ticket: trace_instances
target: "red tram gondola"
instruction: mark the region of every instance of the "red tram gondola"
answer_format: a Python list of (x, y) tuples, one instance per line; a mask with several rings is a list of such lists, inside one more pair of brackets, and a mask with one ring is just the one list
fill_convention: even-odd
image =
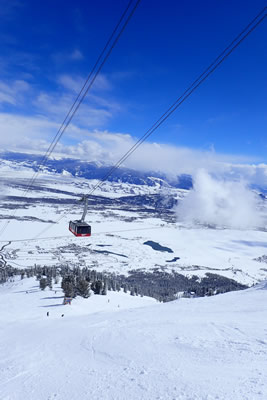
[(70, 221), (69, 224), (69, 230), (76, 236), (83, 237), (87, 236), (91, 236), (91, 226), (84, 222), (78, 221), (78, 220), (76, 221)]
[(84, 207), (83, 214), (81, 220), (70, 221), (69, 224), (69, 231), (73, 233), (76, 237), (82, 237), (91, 236), (91, 226), (84, 221), (87, 212), (88, 204), (88, 198), (85, 196), (80, 200), (84, 202)]

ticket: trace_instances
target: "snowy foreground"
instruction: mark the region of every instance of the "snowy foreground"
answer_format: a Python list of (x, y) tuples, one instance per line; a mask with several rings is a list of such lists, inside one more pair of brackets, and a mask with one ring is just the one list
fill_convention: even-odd
[(93, 296), (88, 299), (76, 298), (72, 305), (63, 306), (60, 287), (53, 290), (40, 291), (37, 282), (33, 278), (0, 285), (0, 400), (62, 400), (111, 399), (213, 400), (239, 400), (267, 399), (267, 284), (261, 284), (251, 289), (240, 292), (234, 292), (209, 298), (185, 299), (163, 304), (156, 303), (154, 299), (135, 297), (122, 293), (109, 292), (107, 296)]

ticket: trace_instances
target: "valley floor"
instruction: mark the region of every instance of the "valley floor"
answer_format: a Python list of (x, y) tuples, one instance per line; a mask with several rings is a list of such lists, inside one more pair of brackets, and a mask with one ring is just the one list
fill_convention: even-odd
[[(34, 170), (9, 162), (0, 162), (0, 186), (4, 188), (0, 211), (0, 258), (11, 266), (25, 268), (36, 265), (68, 265), (74, 267), (85, 267), (110, 273), (127, 275), (130, 271), (138, 269), (151, 272), (156, 269), (166, 272), (175, 272), (188, 277), (194, 275), (201, 279), (208, 273), (218, 274), (246, 285), (250, 286), (267, 278), (266, 255), (266, 232), (262, 230), (215, 229), (207, 226), (185, 224), (177, 218), (173, 209), (156, 206), (155, 201), (171, 199), (181, 201), (188, 193), (185, 189), (167, 188), (158, 186), (137, 185), (118, 182), (108, 182), (90, 197), (86, 220), (92, 227), (92, 236), (88, 238), (77, 238), (68, 231), (69, 220), (81, 219), (82, 207), (79, 200), (84, 193), (88, 193), (98, 181), (63, 175), (45, 171), (40, 175), (38, 181), (25, 197), (25, 191)], [(144, 243), (154, 241), (161, 249), (156, 249)], [(267, 220), (267, 208), (261, 211)]]
[(89, 399), (124, 400), (250, 400), (267, 398), (267, 284), (261, 284), (250, 289), (207, 298), (187, 299), (161, 304), (150, 298), (134, 297), (124, 293), (108, 292), (108, 296), (93, 296), (87, 299), (75, 298), (71, 306), (62, 306), (62, 291), (58, 286), (52, 290), (40, 291), (36, 279), (30, 278), (7, 283), (0, 286), (0, 400), (85, 400)]

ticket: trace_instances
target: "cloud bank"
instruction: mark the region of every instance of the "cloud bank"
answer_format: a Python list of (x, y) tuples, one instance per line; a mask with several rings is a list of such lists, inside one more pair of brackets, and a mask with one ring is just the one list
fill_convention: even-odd
[[(213, 178), (239, 181), (244, 180), (249, 184), (254, 184), (267, 187), (267, 164), (253, 164), (250, 159), (240, 156), (219, 154), (213, 151), (204, 151), (158, 143), (144, 142), (122, 165), (126, 167), (143, 171), (155, 171), (167, 174), (170, 179), (182, 174), (189, 174), (195, 177), (196, 171), (202, 168), (211, 173)], [(135, 143), (137, 139), (129, 134), (112, 132), (100, 130), (90, 130), (71, 124), (63, 137), (63, 140), (58, 143), (54, 155), (60, 157), (70, 157), (88, 161), (104, 162), (109, 165), (114, 165)], [(4, 150), (38, 153), (44, 153), (58, 129), (59, 125), (53, 118), (49, 119), (41, 115), (33, 117), (4, 113), (0, 113), (0, 146)]]
[(199, 224), (217, 227), (224, 227), (236, 229), (255, 229), (260, 227), (264, 227), (265, 223), (261, 213), (261, 202), (258, 195), (250, 190), (245, 181), (227, 181), (213, 177), (203, 169), (197, 172), (194, 178), (194, 187), (185, 199), (179, 203), (176, 211), (179, 220), (192, 224)]

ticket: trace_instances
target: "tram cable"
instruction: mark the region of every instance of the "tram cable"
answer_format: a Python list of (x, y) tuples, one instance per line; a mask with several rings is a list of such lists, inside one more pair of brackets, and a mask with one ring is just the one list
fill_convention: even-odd
[[(90, 196), (97, 188), (102, 187), (102, 185), (114, 171), (120, 167), (122, 163), (128, 159), (133, 153), (156, 129), (160, 127), (165, 120), (189, 97), (218, 67), (246, 38), (264, 19), (266, 16), (266, 14), (264, 15), (252, 26), (255, 21), (266, 11), (267, 7), (265, 7), (247, 26), (223, 51), (209, 66), (185, 91), (151, 127), (121, 158), (99, 182), (89, 193)], [(248, 27), (250, 29), (247, 31)]]
[[(84, 84), (61, 125), (39, 166), (38, 170), (36, 174), (40, 173), (41, 169), (46, 163), (49, 158), (53, 152), (58, 142), (61, 138), (67, 128), (75, 115), (84, 99), (88, 93), (100, 72), (127, 25), (141, 0), (137, 0), (136, 3), (127, 18), (122, 27), (115, 38), (114, 37), (119, 27), (133, 2), (133, 0), (130, 0), (126, 8), (108, 40), (105, 46), (94, 65)], [(31, 181), (32, 185), (36, 179), (34, 176)], [(88, 83), (93, 74), (94, 75), (89, 84)], [(108, 49), (107, 53), (104, 57), (104, 55), (107, 49)], [(113, 38), (114, 38), (113, 44), (111, 43)], [(101, 61), (102, 56), (105, 58)], [(98, 65), (101, 60), (100, 66)], [(109, 49), (107, 48), (111, 44)]]
[[(10, 240), (1, 240), (0, 243), (4, 243), (9, 242), (9, 244), (14, 243), (24, 242), (43, 241), (47, 240), (64, 239), (73, 239), (73, 237), (69, 235), (65, 235), (61, 236), (55, 236), (39, 238), (18, 239)], [(132, 232), (136, 231), (153, 230), (162, 229), (162, 225), (158, 227), (137, 228), (131, 229), (125, 229), (116, 231), (112, 230), (113, 231), (108, 231), (98, 232), (94, 233), (94, 236), (103, 235), (107, 235), (117, 233)], [(35, 249), (35, 247), (29, 248), (27, 246), (27, 250)]]
[[(266, 13), (267, 7), (264, 7), (252, 20), (216, 58), (199, 76), (183, 93), (161, 116), (142, 136), (141, 138), (137, 140), (135, 144), (126, 152), (114, 166), (112, 166), (105, 176), (93, 187), (87, 195), (87, 197), (93, 194), (96, 189), (100, 188), (107, 179), (112, 175), (114, 171), (120, 167), (122, 163), (128, 159), (138, 148), (141, 144), (151, 136), (169, 117), (179, 107), (184, 103), (187, 99), (231, 54), (264, 20), (267, 14)], [(50, 225), (40, 232), (35, 238), (39, 238), (44, 233), (51, 229), (52, 225)], [(63, 219), (67, 215), (64, 214), (55, 221), (57, 223)]]
[[(84, 99), (88, 93), (111, 53), (129, 22), (138, 6), (141, 0), (130, 0), (104, 47), (97, 59), (92, 69), (84, 83), (80, 91), (59, 128), (55, 136), (42, 159), (37, 169), (30, 180), (26, 190), (24, 191), (23, 196), (25, 197), (32, 187), (42, 169), (46, 164), (49, 158), (55, 149), (56, 146), (59, 141), (74, 117)], [(4, 225), (0, 231), (0, 236), (2, 235), (10, 222), (10, 218)], [(16, 214), (18, 208), (17, 207), (12, 215), (11, 220)]]

